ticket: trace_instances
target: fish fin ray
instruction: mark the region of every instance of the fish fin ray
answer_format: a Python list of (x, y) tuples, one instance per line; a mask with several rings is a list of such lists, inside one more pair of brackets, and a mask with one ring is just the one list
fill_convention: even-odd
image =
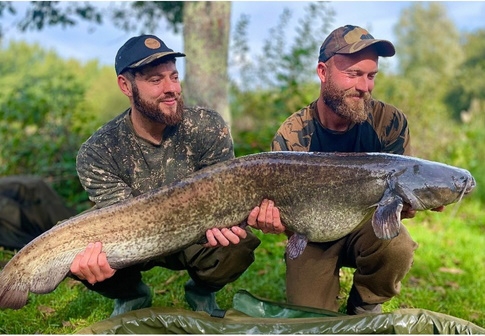
[(28, 284), (22, 281), (24, 279), (17, 279), (15, 272), (14, 274), (15, 269), (10, 269), (7, 264), (3, 270), (0, 274), (0, 308), (4, 308), (19, 309), (23, 307), (27, 303), (29, 290), (28, 288)]
[(287, 256), (291, 259), (295, 259), (302, 254), (307, 245), (308, 241), (307, 237), (304, 235), (298, 233), (294, 233), (289, 239), (287, 244), (286, 249)]
[(381, 200), (378, 204), (377, 208), (372, 217), (372, 225), (376, 236), (380, 239), (391, 239), (395, 237), (399, 234), (401, 223), (401, 211), (403, 207), (403, 201), (401, 197), (394, 195), (390, 192), (386, 192)]

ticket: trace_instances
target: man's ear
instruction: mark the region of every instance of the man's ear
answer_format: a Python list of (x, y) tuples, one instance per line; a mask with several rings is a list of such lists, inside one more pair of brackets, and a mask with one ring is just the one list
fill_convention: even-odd
[(132, 85), (130, 81), (124, 76), (122, 75), (118, 75), (117, 79), (118, 83), (118, 85), (123, 94), (124, 94), (128, 97), (132, 97)]
[(326, 78), (328, 74), (328, 65), (323, 62), (318, 62), (316, 70), (316, 72), (319, 78), (322, 83), (326, 82)]

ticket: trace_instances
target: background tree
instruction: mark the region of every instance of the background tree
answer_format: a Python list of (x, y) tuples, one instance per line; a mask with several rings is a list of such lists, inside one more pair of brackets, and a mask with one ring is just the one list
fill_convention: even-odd
[(201, 1), (199, 2), (188, 2), (184, 4), (183, 23), (184, 51), (187, 55), (184, 87), (186, 102), (190, 105), (197, 105), (206, 106), (218, 111), (230, 125), (231, 119), (228, 96), (228, 62), (230, 27), (231, 3), (222, 1)]
[[(444, 153), (452, 140), (456, 138), (455, 130), (456, 122), (452, 117), (452, 113), (446, 103), (445, 98), (458, 68), (464, 57), (460, 43), (460, 38), (455, 26), (448, 16), (443, 4), (435, 2), (421, 3), (414, 3), (403, 11), (394, 29), (397, 37), (394, 43), (396, 47), (396, 56), (399, 62), (397, 74), (379, 74), (374, 92), (375, 97), (393, 104), (400, 109), (408, 116), (414, 148), (414, 154), (421, 157), (438, 159), (435, 153)], [(430, 139), (434, 141), (433, 146), (426, 146)]]
[[(457, 29), (449, 17), (443, 4), (438, 2), (417, 2), (404, 9), (394, 30), (397, 38), (395, 42), (396, 48), (396, 56), (399, 61), (399, 75), (404, 81), (400, 90), (402, 95), (406, 95), (405, 104), (414, 104), (407, 110), (414, 124), (430, 131), (434, 128), (443, 126), (439, 122), (446, 121), (451, 115), (446, 105), (445, 100), (449, 85), (453, 82), (457, 70), (465, 57), (460, 43), (460, 39)], [(432, 132), (423, 133), (423, 139), (432, 137)], [(404, 109), (407, 105), (401, 105)]]
[(463, 60), (463, 52), (459, 42), (459, 34), (453, 22), (449, 17), (443, 4), (438, 2), (416, 2), (409, 7), (404, 9), (401, 14), (398, 22), (394, 29), (396, 35), (396, 39), (395, 43), (397, 50), (396, 56), (399, 60), (400, 73), (403, 75), (409, 75), (415, 71), (420, 72), (424, 69), (428, 69), (428, 72), (422, 75), (431, 74), (435, 75), (430, 79), (435, 79), (438, 75), (443, 77), (452, 76), (454, 71)]
[(453, 114), (456, 118), (461, 120), (466, 123), (475, 122), (480, 118), (480, 111), (485, 111), (485, 82), (483, 79), (485, 75), (485, 30), (481, 30), (474, 32), (465, 34), (462, 39), (462, 48), (465, 55), (465, 59), (460, 66), (455, 69), (454, 74), (455, 74), (454, 81), (451, 83), (449, 92), (447, 93), (446, 102), (453, 110)]
[(29, 46), (24, 43), (11, 43), (7, 51), (0, 53), (0, 137), (2, 144), (0, 148), (0, 175), (39, 175), (47, 178), (61, 195), (67, 198), (73, 197), (73, 203), (85, 201), (72, 195), (83, 195), (74, 168), (76, 154), (80, 144), (87, 136), (82, 131), (93, 120), (82, 111), (85, 90), (90, 81), (81, 79), (79, 63), (60, 59), (55, 53), (43, 51), (38, 45)]

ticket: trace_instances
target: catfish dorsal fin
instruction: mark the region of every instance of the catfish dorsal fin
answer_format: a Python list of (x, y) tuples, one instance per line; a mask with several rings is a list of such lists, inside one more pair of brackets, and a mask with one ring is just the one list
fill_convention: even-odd
[(378, 204), (372, 218), (372, 225), (376, 236), (380, 239), (389, 239), (393, 238), (399, 234), (401, 222), (401, 211), (403, 207), (403, 202), (402, 198), (394, 193), (391, 189), (387, 189)]

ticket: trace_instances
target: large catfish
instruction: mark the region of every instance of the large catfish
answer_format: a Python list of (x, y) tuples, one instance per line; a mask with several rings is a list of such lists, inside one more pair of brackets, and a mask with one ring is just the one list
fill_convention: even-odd
[(336, 240), (348, 234), (372, 217), (374, 230), (378, 238), (391, 239), (399, 233), (402, 203), (408, 203), (416, 210), (426, 210), (456, 202), (475, 187), (475, 180), (467, 170), (431, 161), (398, 155), (377, 153), (319, 153), (297, 152), (266, 152), (236, 158), (198, 171), (179, 181), (142, 195), (111, 206), (72, 217), (36, 238), (18, 252), (9, 262), (0, 274), (0, 307), (18, 309), (26, 304), (29, 292), (46, 293), (53, 291), (67, 275), (75, 255), (84, 249), (89, 242), (101, 241), (109, 263), (113, 268), (118, 269), (175, 252), (199, 241), (207, 229), (214, 227), (228, 227), (244, 223), (250, 211), (265, 198), (274, 200), (285, 226), (295, 233), (287, 244), (288, 257), (295, 258), (304, 250), (307, 241), (322, 242)]

